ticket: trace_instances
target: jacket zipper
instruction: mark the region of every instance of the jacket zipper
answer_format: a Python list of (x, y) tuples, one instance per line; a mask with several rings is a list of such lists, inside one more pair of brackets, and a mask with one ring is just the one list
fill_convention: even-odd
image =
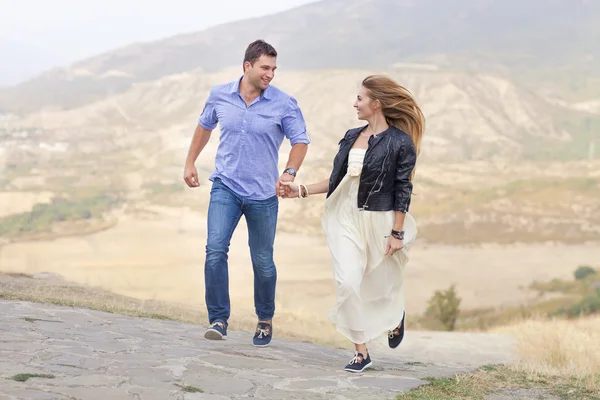
[[(382, 169), (376, 179), (375, 183), (374, 183), (372, 188), (367, 196), (363, 205), (359, 210), (362, 211), (369, 208), (367, 204), (370, 197), (373, 193), (381, 175), (383, 172), (383, 177), (381, 180), (380, 186), (378, 190), (376, 191), (378, 192), (382, 189), (383, 183), (387, 174), (385, 171), (385, 168), (386, 162), (390, 154), (390, 150), (391, 138), (388, 138), (387, 149), (386, 155), (384, 158), (383, 162)], [(366, 159), (366, 154), (365, 157)]]

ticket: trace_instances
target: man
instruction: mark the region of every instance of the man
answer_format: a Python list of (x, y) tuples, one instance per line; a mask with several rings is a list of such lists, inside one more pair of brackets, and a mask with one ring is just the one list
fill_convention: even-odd
[[(242, 214), (246, 219), (249, 236), (249, 244), (254, 274), (254, 301), (258, 322), (252, 344), (263, 347), (270, 343), (273, 332), (272, 320), (275, 309), (275, 291), (277, 275), (273, 257), (273, 250), (278, 211), (278, 197), (279, 181), (293, 181), (304, 159), (310, 141), (302, 114), (294, 98), (270, 85), (276, 69), (277, 52), (271, 45), (258, 39), (247, 47), (243, 63), (243, 76), (230, 83), (212, 88), (198, 122), (185, 163), (184, 180), (189, 187), (199, 187), (197, 171), (194, 164), (198, 156), (209, 140), (212, 130), (220, 123), (220, 140), (217, 150), (214, 170), (209, 179), (212, 183), (208, 213), (208, 233), (205, 266), (205, 297), (210, 325), (204, 334), (205, 338), (215, 340), (226, 339), (230, 307), (228, 272), (228, 253), (230, 240)], [(280, 177), (278, 170), (278, 153), (284, 137), (288, 139), (292, 147), (286, 167)]]

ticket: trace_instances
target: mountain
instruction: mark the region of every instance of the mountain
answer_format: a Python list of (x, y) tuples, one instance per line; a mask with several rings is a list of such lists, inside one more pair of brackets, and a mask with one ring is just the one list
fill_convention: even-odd
[[(422, 106), (427, 119), (422, 159), (426, 162), (452, 162), (487, 159), (517, 160), (529, 157), (544, 145), (564, 146), (578, 136), (578, 131), (570, 132), (554, 119), (551, 110), (560, 108), (508, 81), (488, 74), (463, 73), (443, 70), (434, 71), (409, 68), (393, 68), (384, 71), (409, 88)], [(36, 112), (17, 120), (9, 120), (6, 124), (12, 130), (38, 131), (38, 137), (30, 136), (27, 140), (64, 143), (77, 154), (85, 147), (96, 148), (106, 155), (114, 154), (122, 140), (136, 146), (148, 140), (165, 142), (158, 147), (164, 151), (176, 144), (181, 152), (189, 143), (179, 141), (188, 137), (212, 85), (235, 79), (240, 75), (235, 67), (211, 74), (198, 70), (164, 77), (154, 81), (135, 84), (130, 90), (73, 109)], [(359, 124), (352, 106), (360, 81), (375, 70), (361, 69), (331, 69), (280, 72), (273, 83), (299, 100), (312, 137), (318, 138), (318, 148), (312, 152), (330, 154), (334, 151), (341, 136), (348, 129)], [(92, 132), (102, 132), (101, 137)]]
[[(419, 218), (421, 237), (436, 242), (449, 243), (567, 241), (578, 243), (594, 239), (600, 231), (600, 170), (598, 162), (532, 162), (527, 159), (546, 147), (568, 148), (577, 136), (556, 122), (553, 113), (569, 113), (511, 82), (491, 75), (440, 70), (436, 71), (399, 68), (384, 71), (408, 86), (423, 106), (428, 121), (415, 181), (415, 203), (411, 210)], [(106, 196), (116, 196), (133, 209), (139, 204), (160, 204), (206, 212), (209, 186), (206, 180), (213, 168), (219, 133), (218, 128), (197, 162), (201, 188), (188, 190), (182, 180), (183, 164), (196, 121), (211, 86), (240, 76), (238, 68), (211, 73), (191, 71), (133, 85), (128, 91), (69, 110), (46, 110), (23, 116), (7, 117), (0, 126), (0, 192), (39, 194), (69, 199), (70, 210), (106, 202)], [(303, 182), (316, 182), (328, 177), (339, 140), (348, 128), (360, 125), (352, 106), (360, 80), (373, 71), (366, 69), (282, 71), (273, 83), (296, 97), (304, 113), (313, 142), (299, 176)], [(319, 196), (302, 201), (282, 202), (280, 230), (307, 234), (319, 234), (323, 198)], [(280, 168), (286, 163), (289, 145), (286, 141), (280, 152)]]
[(136, 82), (149, 81), (168, 75), (198, 69), (211, 72), (230, 66), (241, 68), (244, 47), (253, 39), (263, 38), (275, 45), (280, 54), (279, 63), (285, 69), (372, 68), (385, 68), (401, 62), (425, 62), (465, 69), (491, 69), (510, 74), (535, 71), (536, 75), (557, 70), (564, 74), (580, 68), (597, 67), (600, 55), (600, 2), (588, 0), (532, 0), (525, 2), (514, 0), (456, 0), (441, 2), (437, 0), (324, 0), (274, 15), (226, 24), (200, 32), (176, 36), (159, 41), (133, 45), (73, 64), (70, 68), (50, 71), (18, 86), (0, 91), (0, 109), (28, 112), (45, 107), (71, 108), (127, 90)]
[[(600, 143), (600, 75), (598, 66), (598, 2), (532, 1), (524, 5), (512, 0), (457, 0), (440, 4), (436, 1), (326, 0), (283, 13), (221, 26), (206, 31), (128, 47), (77, 63), (67, 69), (53, 69), (26, 83), (0, 91), (0, 192), (57, 199), (44, 224), (95, 215), (113, 205), (111, 195), (134, 208), (140, 202), (206, 211), (208, 184), (188, 191), (181, 180), (182, 166), (196, 121), (211, 86), (240, 77), (242, 52), (249, 41), (261, 36), (278, 47), (280, 68), (273, 83), (296, 97), (304, 113), (313, 142), (300, 175), (305, 183), (327, 178), (339, 139), (347, 129), (360, 124), (352, 107), (361, 79), (375, 71), (389, 74), (411, 90), (425, 111), (426, 129), (415, 182), (415, 211), (426, 240), (459, 243), (565, 240), (580, 242), (593, 239), (600, 231), (600, 175), (593, 142)], [(282, 204), (281, 230), (305, 233), (320, 233), (321, 198)], [(197, 162), (203, 184), (213, 168), (218, 129)], [(10, 232), (31, 228), (27, 215), (10, 221)], [(280, 167), (286, 162), (289, 144), (281, 148)]]

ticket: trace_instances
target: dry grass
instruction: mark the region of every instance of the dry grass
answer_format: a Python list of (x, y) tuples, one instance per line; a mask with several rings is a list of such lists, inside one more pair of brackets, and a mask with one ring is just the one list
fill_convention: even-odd
[(398, 397), (396, 400), (483, 399), (492, 394), (500, 394), (502, 399), (544, 398), (556, 398), (578, 400), (600, 400), (600, 388), (598, 384), (600, 376), (600, 316), (573, 320), (546, 320), (534, 319), (495, 329), (495, 332), (514, 335), (517, 340), (518, 361), (514, 365), (500, 366), (484, 366), (474, 373), (457, 376), (453, 378), (427, 378), (430, 384), (411, 391)]
[(495, 330), (500, 332), (513, 334), (517, 339), (517, 345), (519, 360), (515, 368), (529, 373), (557, 377), (567, 377), (575, 379), (590, 391), (597, 391), (600, 374), (600, 316), (571, 320), (532, 320)]
[(598, 400), (600, 392), (589, 389), (581, 385), (577, 379), (566, 376), (557, 377), (524, 371), (513, 366), (488, 365), (482, 367), (475, 372), (470, 374), (460, 375), (453, 378), (424, 378), (431, 383), (408, 392), (397, 397), (396, 400), (443, 400), (448, 399), (457, 400), (486, 399), (493, 395), (497, 395), (496, 399), (510, 400), (535, 399), (553, 399), (557, 398), (572, 400)]

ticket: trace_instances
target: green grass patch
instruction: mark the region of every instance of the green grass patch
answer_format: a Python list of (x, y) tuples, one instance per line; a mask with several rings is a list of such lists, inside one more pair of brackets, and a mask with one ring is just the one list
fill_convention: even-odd
[(52, 322), (59, 323), (62, 321), (57, 321), (41, 319), (28, 317), (25, 317), (21, 319), (25, 320), (24, 321), (32, 323), (39, 322)]
[(203, 393), (204, 391), (200, 388), (195, 387), (193, 386), (177, 384), (176, 382), (175, 386), (178, 386), (182, 391), (190, 393)]
[(11, 377), (10, 379), (11, 379), (18, 382), (24, 382), (30, 379), (35, 378), (54, 379), (55, 377), (54, 375), (48, 374), (39, 374), (21, 373), (23, 374), (18, 374)]
[(508, 400), (514, 392), (516, 398), (545, 398), (549, 396), (557, 396), (562, 399), (573, 400), (595, 400), (600, 399), (600, 391), (594, 388), (590, 388), (574, 378), (557, 376), (548, 376), (528, 373), (519, 369), (502, 365), (488, 365), (480, 368), (473, 373), (460, 375), (450, 378), (423, 378), (430, 384), (424, 385), (396, 397), (396, 400), (435, 400), (448, 399), (459, 400), (484, 399), (495, 394), (503, 394)]
[(116, 197), (103, 194), (99, 194), (75, 199), (69, 199), (57, 197), (53, 199), (51, 203), (39, 203), (33, 206), (33, 211), (10, 215), (0, 219), (0, 236), (11, 237), (16, 237), (30, 234), (51, 232), (54, 225), (60, 223), (90, 220), (102, 218), (103, 214), (120, 204), (120, 200)]

